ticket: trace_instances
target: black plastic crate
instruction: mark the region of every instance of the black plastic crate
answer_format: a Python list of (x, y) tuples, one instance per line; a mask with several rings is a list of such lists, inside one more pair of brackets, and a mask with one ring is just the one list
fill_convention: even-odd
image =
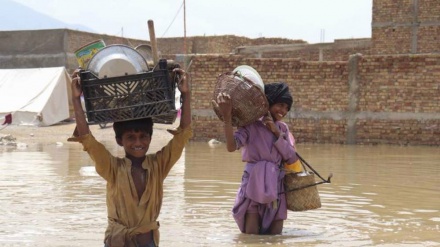
[(84, 96), (87, 119), (89, 124), (96, 124), (130, 120), (148, 117), (152, 117), (154, 123), (158, 123), (171, 124), (175, 121), (177, 114), (175, 106), (175, 95), (176, 83), (170, 81), (170, 72), (167, 68), (166, 60), (159, 61), (159, 69), (139, 74), (99, 79), (92, 73), (88, 71), (82, 71), (80, 74), (82, 83), (81, 84)]

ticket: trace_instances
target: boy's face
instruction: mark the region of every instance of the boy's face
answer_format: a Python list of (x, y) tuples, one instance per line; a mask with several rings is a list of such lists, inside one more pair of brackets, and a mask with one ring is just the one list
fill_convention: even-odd
[(288, 112), (289, 111), (288, 106), (289, 108), (288, 104), (284, 103), (274, 103), (269, 109), (270, 112), (274, 121), (274, 122), (282, 120)]
[(134, 131), (128, 131), (124, 133), (123, 134), (121, 138), (117, 138), (117, 143), (121, 146), (123, 146), (126, 154), (126, 156), (132, 156), (130, 157), (140, 158), (144, 157), (148, 150), (151, 142), (151, 137), (148, 133), (141, 131), (136, 132)]

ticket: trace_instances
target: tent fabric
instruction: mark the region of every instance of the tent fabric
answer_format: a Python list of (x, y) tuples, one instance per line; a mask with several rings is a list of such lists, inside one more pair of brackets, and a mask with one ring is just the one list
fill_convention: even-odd
[(49, 126), (70, 118), (71, 108), (70, 99), (71, 91), (70, 87), (71, 79), (64, 67), (54, 67), (52, 68), (12, 69), (0, 69), (0, 119), (3, 119), (7, 114), (12, 113), (12, 124), (19, 125)]

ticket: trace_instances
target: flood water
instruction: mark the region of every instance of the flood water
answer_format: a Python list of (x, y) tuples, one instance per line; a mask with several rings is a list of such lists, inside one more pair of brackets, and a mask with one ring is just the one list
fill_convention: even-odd
[[(243, 167), (239, 152), (227, 153), (224, 145), (211, 146), (206, 143), (189, 143), (183, 155), (165, 181), (165, 197), (159, 220), (161, 224), (161, 246), (386, 246), (440, 246), (440, 156), (438, 147), (374, 146), (358, 146), (298, 144), (298, 152), (323, 176), (333, 173), (332, 183), (318, 186), (322, 205), (319, 209), (302, 212), (289, 211), (282, 235), (270, 236), (246, 235), (239, 232), (231, 215), (231, 210), (241, 177)], [(90, 160), (79, 144), (66, 142), (62, 145), (34, 145), (23, 148), (0, 146), (0, 246), (102, 246), (106, 226), (105, 183), (95, 172)], [(121, 155), (123, 150), (116, 147), (111, 138), (103, 142), (114, 154)], [(154, 138), (150, 151), (156, 150), (165, 144), (167, 138)]]

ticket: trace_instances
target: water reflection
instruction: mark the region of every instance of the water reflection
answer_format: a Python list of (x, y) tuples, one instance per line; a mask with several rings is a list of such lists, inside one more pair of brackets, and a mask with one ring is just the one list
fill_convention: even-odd
[[(260, 236), (240, 234), (231, 215), (231, 210), (239, 184), (243, 167), (239, 152), (228, 153), (223, 145), (210, 146), (206, 143), (189, 143), (182, 156), (165, 181), (165, 196), (160, 218), (161, 226), (161, 246), (264, 246), (269, 245), (294, 246), (440, 246), (440, 156), (436, 147), (309, 145), (299, 145), (298, 149), (304, 158), (324, 177), (332, 172), (334, 176), (332, 183), (318, 186), (323, 208), (304, 212), (289, 212), (282, 235), (272, 236)], [(105, 183), (96, 173), (89, 158), (79, 145), (68, 143), (63, 145), (36, 145), (22, 149), (10, 147), (0, 147), (0, 246), (102, 246), (102, 240), (106, 224)], [(104, 142), (114, 154), (122, 155), (122, 149), (114, 145), (112, 138)], [(157, 150), (167, 142), (166, 138), (153, 140), (151, 150)]]

